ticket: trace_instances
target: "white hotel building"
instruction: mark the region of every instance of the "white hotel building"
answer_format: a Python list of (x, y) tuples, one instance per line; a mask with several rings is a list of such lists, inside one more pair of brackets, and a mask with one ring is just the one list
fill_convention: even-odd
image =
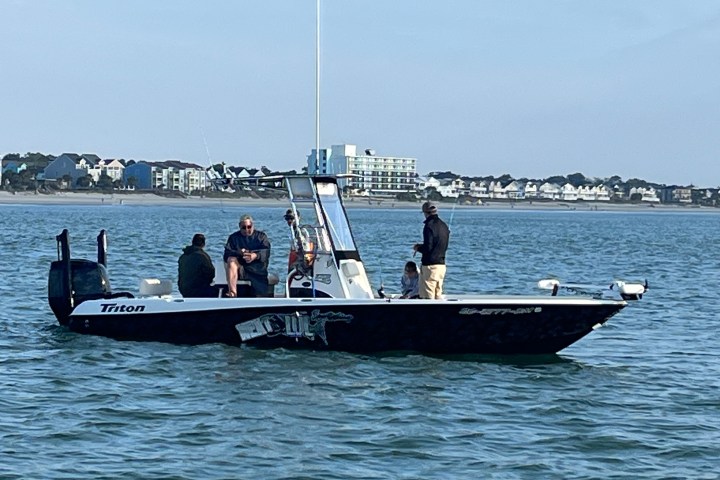
[(338, 182), (343, 186), (347, 185), (354, 189), (364, 189), (373, 194), (395, 195), (402, 192), (415, 192), (416, 167), (417, 159), (404, 157), (377, 156), (373, 150), (368, 149), (362, 154), (358, 155), (356, 145), (343, 144), (335, 145), (328, 149), (321, 149), (316, 169), (315, 148), (307, 157), (308, 173), (333, 175), (342, 174), (355, 174), (360, 176)]

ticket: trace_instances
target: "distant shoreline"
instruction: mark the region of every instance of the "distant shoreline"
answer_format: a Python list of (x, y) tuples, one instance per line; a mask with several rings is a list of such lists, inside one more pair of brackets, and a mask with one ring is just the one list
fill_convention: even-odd
[[(166, 197), (150, 193), (137, 193), (107, 194), (95, 192), (84, 193), (76, 192), (59, 192), (52, 194), (37, 194), (33, 192), (13, 192), (0, 191), (0, 205), (86, 205), (104, 206), (121, 205), (144, 206), (188, 206), (192, 207), (233, 206), (262, 207), (287, 207), (289, 203), (286, 199), (228, 198), (190, 196), (183, 198)], [(720, 208), (699, 206), (658, 204), (634, 204), (598, 202), (538, 201), (523, 200), (515, 202), (483, 199), (483, 205), (454, 204), (450, 202), (436, 202), (441, 211), (456, 208), (479, 210), (546, 210), (589, 211), (625, 211), (630, 212), (645, 211), (720, 212)], [(387, 199), (380, 200), (356, 197), (344, 200), (344, 205), (348, 208), (387, 208), (420, 209), (421, 202), (398, 201)]]

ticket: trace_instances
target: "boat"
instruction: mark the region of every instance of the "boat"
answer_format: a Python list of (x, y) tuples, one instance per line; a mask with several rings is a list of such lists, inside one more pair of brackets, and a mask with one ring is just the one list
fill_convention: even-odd
[[(97, 260), (71, 258), (68, 230), (57, 236), (58, 260), (51, 263), (48, 284), (48, 298), (50, 306), (60, 324), (77, 333), (105, 336), (121, 340), (154, 341), (188, 344), (220, 343), (265, 348), (332, 350), (361, 353), (407, 351), (429, 354), (555, 354), (604, 324), (632, 301), (640, 299), (648, 288), (647, 284), (616, 281), (601, 287), (578, 284), (564, 284), (555, 279), (542, 280), (537, 286), (551, 292), (544, 295), (447, 295), (437, 300), (405, 299), (373, 289), (366, 273), (342, 200), (339, 176), (296, 175), (282, 178), (296, 221), (290, 227), (295, 238), (303, 237), (290, 270), (283, 280), (284, 291), (275, 293), (273, 286), (267, 297), (207, 298), (184, 298), (172, 292), (172, 282), (166, 279), (148, 278), (142, 280), (138, 292), (115, 292), (111, 289), (107, 266), (107, 240), (105, 230), (97, 236)], [(216, 284), (222, 288), (224, 279), (216, 277)]]

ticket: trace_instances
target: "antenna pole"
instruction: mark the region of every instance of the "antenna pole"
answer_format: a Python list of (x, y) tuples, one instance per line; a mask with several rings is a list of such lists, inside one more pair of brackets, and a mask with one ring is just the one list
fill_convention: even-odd
[(315, 93), (316, 97), (315, 112), (315, 163), (315, 174), (319, 173), (319, 167), (320, 127), (320, 0), (316, 0), (316, 64)]

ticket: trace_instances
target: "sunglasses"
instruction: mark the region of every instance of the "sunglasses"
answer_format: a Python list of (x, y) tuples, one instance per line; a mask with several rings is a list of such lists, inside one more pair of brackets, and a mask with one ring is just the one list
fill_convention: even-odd
[(242, 230), (251, 230), (253, 227), (252, 223), (251, 225), (241, 225), (240, 228)]

